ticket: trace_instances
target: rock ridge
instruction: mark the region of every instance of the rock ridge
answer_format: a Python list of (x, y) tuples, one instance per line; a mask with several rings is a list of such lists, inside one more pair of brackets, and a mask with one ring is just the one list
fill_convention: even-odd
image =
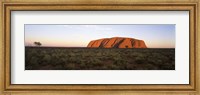
[(104, 38), (90, 41), (88, 45), (87, 46), (87, 47), (92, 48), (147, 48), (147, 47), (144, 41), (143, 40), (139, 40), (134, 38), (122, 37), (114, 37), (110, 38)]

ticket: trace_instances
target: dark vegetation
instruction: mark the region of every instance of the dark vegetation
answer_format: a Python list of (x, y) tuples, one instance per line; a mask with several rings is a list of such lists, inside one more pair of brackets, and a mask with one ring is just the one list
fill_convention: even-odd
[(150, 48), (142, 49), (106, 49), (98, 48), (94, 49), (94, 48), (90, 49), (86, 48), (70, 48), (48, 47), (25, 47), (25, 69), (28, 70), (175, 70), (175, 49), (148, 49)]

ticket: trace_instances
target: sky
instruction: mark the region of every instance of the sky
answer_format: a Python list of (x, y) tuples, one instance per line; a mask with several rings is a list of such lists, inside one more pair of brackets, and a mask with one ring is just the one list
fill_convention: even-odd
[(122, 37), (128, 37), (143, 40), (148, 48), (175, 48), (175, 25), (173, 24), (120, 24), (107, 24), (109, 25), (103, 24), (93, 24), (89, 25), (83, 24), (73, 24), (66, 25), (52, 24), (47, 25), (45, 24), (26, 24), (25, 27), (25, 45), (28, 46), (32, 46), (34, 42), (41, 42), (42, 46), (59, 47), (87, 47), (88, 43), (92, 40), (101, 39), (101, 38)]

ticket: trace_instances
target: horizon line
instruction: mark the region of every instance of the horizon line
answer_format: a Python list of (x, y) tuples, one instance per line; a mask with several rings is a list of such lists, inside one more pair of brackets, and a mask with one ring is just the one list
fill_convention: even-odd
[[(59, 46), (24, 46), (27, 47), (35, 47), (39, 48), (40, 47), (45, 47), (43, 48), (47, 47), (58, 48), (100, 48), (98, 47), (86, 47), (88, 46), (84, 47), (73, 47)], [(174, 47), (163, 47), (165, 48), (161, 47), (146, 47), (149, 48), (164, 48), (162, 49), (167, 48), (176, 48)]]

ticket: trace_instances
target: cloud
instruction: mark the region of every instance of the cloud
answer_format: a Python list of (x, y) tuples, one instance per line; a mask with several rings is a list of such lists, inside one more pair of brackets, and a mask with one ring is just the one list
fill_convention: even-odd
[(58, 25), (66, 28), (69, 28), (73, 30), (80, 30), (78, 31), (83, 30), (90, 31), (103, 32), (108, 32), (113, 30), (111, 27), (103, 25)]
[(68, 28), (72, 28), (72, 25), (61, 25), (64, 27)]
[(111, 31), (112, 29), (113, 28), (102, 26), (104, 25), (79, 25), (82, 26), (84, 28), (93, 29), (95, 31)]
[(112, 30), (112, 28), (107, 28), (109, 27), (105, 28), (105, 30)]
[(82, 26), (84, 28), (96, 28), (94, 29), (100, 28), (96, 25), (79, 25)]
[(63, 25), (61, 26), (68, 27), (69, 27), (69, 25)]

